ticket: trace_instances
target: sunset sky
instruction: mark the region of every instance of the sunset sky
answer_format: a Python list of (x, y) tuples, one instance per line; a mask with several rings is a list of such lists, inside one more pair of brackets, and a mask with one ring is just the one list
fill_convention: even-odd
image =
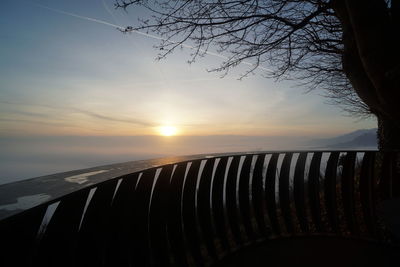
[(124, 26), (135, 24), (142, 11), (132, 8), (124, 12), (113, 8), (113, 0), (69, 1), (40, 1), (4, 0), (0, 10), (0, 136), (41, 136), (74, 135), (119, 136), (158, 135), (161, 126), (169, 125), (175, 127), (178, 135), (232, 135), (301, 136), (330, 136), (348, 132), (356, 129), (377, 127), (374, 120), (359, 121), (342, 115), (339, 108), (327, 105), (318, 91), (307, 94), (293, 83), (285, 82), (276, 83), (261, 76), (264, 70), (259, 70), (257, 74), (240, 81), (237, 79), (249, 66), (242, 65), (221, 80), (221, 73), (211, 73), (206, 70), (221, 64), (222, 58), (210, 55), (191, 65), (186, 63), (191, 52), (188, 48), (177, 51), (165, 60), (155, 61), (157, 52), (152, 46), (158, 43), (156, 38), (137, 34), (123, 34), (110, 24)]

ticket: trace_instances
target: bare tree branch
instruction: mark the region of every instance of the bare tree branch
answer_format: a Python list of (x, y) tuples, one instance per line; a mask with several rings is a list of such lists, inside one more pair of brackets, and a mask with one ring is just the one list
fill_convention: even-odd
[[(361, 100), (349, 81), (343, 66), (344, 45), (343, 40), (343, 24), (333, 6), (337, 2), (345, 0), (287, 0), (279, 1), (275, 0), (225, 1), (221, 0), (207, 1), (180, 1), (166, 0), (162, 1), (130, 0), (116, 0), (115, 7), (125, 9), (130, 6), (137, 5), (144, 7), (154, 14), (152, 18), (141, 21), (138, 25), (126, 27), (125, 32), (138, 31), (151, 31), (164, 38), (157, 47), (161, 52), (157, 58), (163, 58), (179, 47), (185, 44), (193, 49), (189, 62), (194, 62), (197, 57), (207, 54), (211, 46), (226, 57), (221, 65), (211, 70), (225, 73), (243, 62), (250, 66), (243, 76), (244, 77), (252, 73), (257, 69), (262, 70), (264, 76), (277, 79), (291, 79), (299, 81), (299, 85), (309, 90), (318, 89), (323, 89), (330, 103), (342, 106), (344, 110), (352, 115), (357, 115), (364, 117), (371, 113), (371, 108)], [(267, 71), (264, 66), (272, 67), (273, 71)]]

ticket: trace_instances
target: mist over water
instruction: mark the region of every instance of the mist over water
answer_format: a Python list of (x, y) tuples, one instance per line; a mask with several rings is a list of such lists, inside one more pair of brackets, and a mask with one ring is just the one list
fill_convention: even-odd
[(229, 135), (225, 136), (178, 136), (172, 137), (150, 136), (76, 136), (24, 137), (0, 137), (0, 184), (61, 172), (123, 162), (178, 155), (187, 155), (211, 153), (280, 150), (293, 150), (310, 148), (307, 144), (308, 138), (302, 137), (276, 137), (254, 136), (242, 136)]

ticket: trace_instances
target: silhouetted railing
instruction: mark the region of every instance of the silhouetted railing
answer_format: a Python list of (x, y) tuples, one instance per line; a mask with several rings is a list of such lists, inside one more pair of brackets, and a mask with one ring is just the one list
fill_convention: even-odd
[(396, 195), (399, 181), (393, 179), (394, 163), (398, 153), (387, 153), (384, 157), (376, 152), (367, 151), (329, 152), (282, 152), (219, 156), (180, 162), (151, 168), (107, 180), (78, 190), (3, 219), (0, 223), (2, 249), (1, 266), (211, 266), (247, 247), (279, 239), (298, 237), (314, 237), (328, 236), (373, 242), (384, 245), (392, 245), (396, 243), (377, 214), (377, 200)]

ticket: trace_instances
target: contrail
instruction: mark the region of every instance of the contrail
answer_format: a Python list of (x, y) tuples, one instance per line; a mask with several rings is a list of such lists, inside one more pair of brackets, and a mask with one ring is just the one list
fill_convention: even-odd
[[(119, 30), (122, 31), (126, 30), (126, 27), (111, 23), (108, 22), (103, 20), (93, 18), (72, 13), (42, 5), (43, 4), (33, 3), (36, 5), (45, 9), (47, 9), (55, 12), (58, 13), (66, 15), (85, 20), (105, 25), (110, 26)], [(160, 37), (142, 32), (136, 30), (132, 30), (132, 32), (148, 37), (155, 39), (161, 40), (165, 40), (165, 39)]]
[(97, 23), (98, 23), (116, 28), (120, 30), (124, 30), (126, 28), (119, 25), (114, 24), (101, 20), (88, 17), (79, 15), (61, 10), (53, 8), (37, 3), (33, 2), (33, 4), (45, 9), (47, 9), (55, 12), (58, 13), (74, 17), (85, 20), (91, 21)]
[[(123, 32), (127, 32), (127, 28), (116, 24), (110, 23), (106, 21), (93, 18), (76, 14), (53, 8), (37, 3), (33, 2), (33, 4), (43, 8), (46, 9), (50, 10), (57, 13), (66, 15), (85, 20), (105, 25), (110, 26), (119, 30)], [(136, 30), (132, 29), (128, 31), (131, 32), (144, 36), (154, 39), (168, 42), (172, 44), (176, 44), (176, 43), (161, 37)], [(229, 58), (220, 54), (204, 50), (205, 49), (199, 49), (200, 52), (223, 59), (227, 60)], [(179, 44), (183, 47), (188, 48), (193, 50), (197, 50), (197, 48), (193, 46), (185, 44)], [(240, 62), (245, 65), (254, 66), (254, 64), (249, 62), (244, 61)], [(260, 66), (257, 67), (261, 69), (270, 72), (273, 70)]]

